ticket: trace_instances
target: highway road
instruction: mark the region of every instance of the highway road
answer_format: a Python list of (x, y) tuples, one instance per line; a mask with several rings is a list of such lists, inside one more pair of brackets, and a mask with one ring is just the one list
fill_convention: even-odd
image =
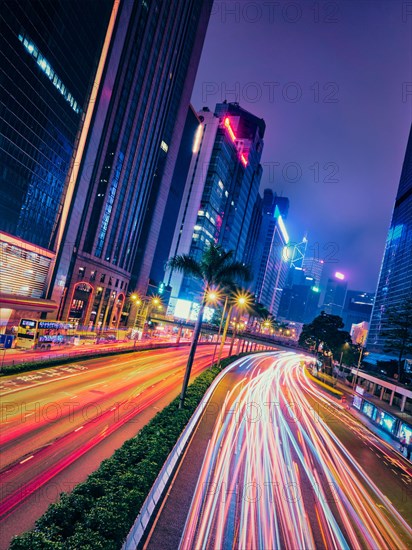
[[(330, 397), (306, 377), (300, 362), (304, 357), (292, 352), (277, 352), (243, 359), (223, 378), (211, 399), (214, 407), (206, 412), (200, 423), (145, 545), (146, 549), (180, 550), (239, 549), (245, 550), (376, 549), (383, 550), (412, 548), (411, 464), (386, 443), (373, 434), (334, 398)], [(200, 454), (203, 458), (197, 471), (193, 467), (193, 460)], [(211, 423), (211, 410), (215, 413)]]
[[(6, 548), (12, 535), (22, 532), (32, 526), (34, 521), (62, 491), (69, 490), (90, 473), (125, 440), (134, 435), (160, 409), (179, 393), (189, 347), (139, 352), (84, 361), (2, 378), (0, 382), (1, 408), (1, 461), (0, 465), (1, 485), (0, 518), (1, 548)], [(192, 378), (209, 366), (214, 346), (205, 345), (198, 348), (192, 374)]]

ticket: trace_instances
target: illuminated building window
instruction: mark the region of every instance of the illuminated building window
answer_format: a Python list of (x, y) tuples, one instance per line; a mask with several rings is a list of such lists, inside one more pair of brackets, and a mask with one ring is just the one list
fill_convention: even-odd
[(168, 149), (168, 146), (162, 139), (161, 143), (160, 148), (161, 146), (161, 149), (167, 153)]
[(70, 105), (71, 107), (76, 113), (80, 113), (81, 110), (77, 102), (72, 95), (67, 89), (61, 80), (55, 72), (46, 58), (39, 51), (36, 45), (31, 41), (29, 37), (19, 34), (18, 38), (30, 55), (37, 60), (37, 64), (39, 67), (46, 75), (52, 83), (59, 91)]

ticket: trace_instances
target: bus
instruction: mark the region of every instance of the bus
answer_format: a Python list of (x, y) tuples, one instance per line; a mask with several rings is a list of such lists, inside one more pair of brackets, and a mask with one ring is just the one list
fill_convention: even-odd
[(27, 349), (50, 349), (54, 347), (73, 343), (75, 335), (75, 327), (73, 324), (61, 321), (38, 320), (28, 319), (21, 319), (18, 328), (16, 340), (16, 347)]

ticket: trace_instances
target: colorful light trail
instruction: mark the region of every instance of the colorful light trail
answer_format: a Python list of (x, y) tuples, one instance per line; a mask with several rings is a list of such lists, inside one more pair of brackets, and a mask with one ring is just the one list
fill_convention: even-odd
[[(180, 545), (181, 550), (220, 549), (335, 549), (412, 549), (412, 529), (373, 480), (373, 472), (365, 471), (342, 443), (328, 424), (312, 407), (313, 399), (331, 415), (335, 415), (356, 430), (361, 431), (356, 421), (334, 398), (330, 398), (305, 376), (299, 362), (303, 357), (293, 353), (282, 353), (269, 358), (260, 356), (246, 359), (243, 366), (244, 374), (228, 393), (207, 450)], [(410, 475), (406, 462), (399, 458), (398, 466)]]

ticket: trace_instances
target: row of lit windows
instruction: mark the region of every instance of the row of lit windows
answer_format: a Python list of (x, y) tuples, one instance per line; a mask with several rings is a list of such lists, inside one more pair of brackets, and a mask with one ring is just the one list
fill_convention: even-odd
[(79, 114), (81, 110), (77, 102), (58, 76), (52, 68), (48, 61), (39, 51), (36, 45), (25, 35), (19, 34), (18, 38), (30, 55), (31, 55), (37, 60), (37, 64), (46, 75), (52, 83), (59, 91), (70, 105), (73, 110)]
[[(120, 279), (116, 279), (116, 283), (114, 285), (115, 288), (118, 288), (120, 282), (120, 290), (126, 289), (127, 283), (123, 281), (120, 281)], [(84, 279), (85, 277), (86, 267), (79, 267), (78, 272), (78, 279)], [(92, 282), (96, 281), (97, 277), (97, 271), (95, 270), (90, 271), (89, 281)], [(105, 283), (106, 279), (106, 274), (102, 272), (99, 279), (100, 283)], [(108, 286), (113, 286), (113, 278), (109, 276), (108, 282)]]

